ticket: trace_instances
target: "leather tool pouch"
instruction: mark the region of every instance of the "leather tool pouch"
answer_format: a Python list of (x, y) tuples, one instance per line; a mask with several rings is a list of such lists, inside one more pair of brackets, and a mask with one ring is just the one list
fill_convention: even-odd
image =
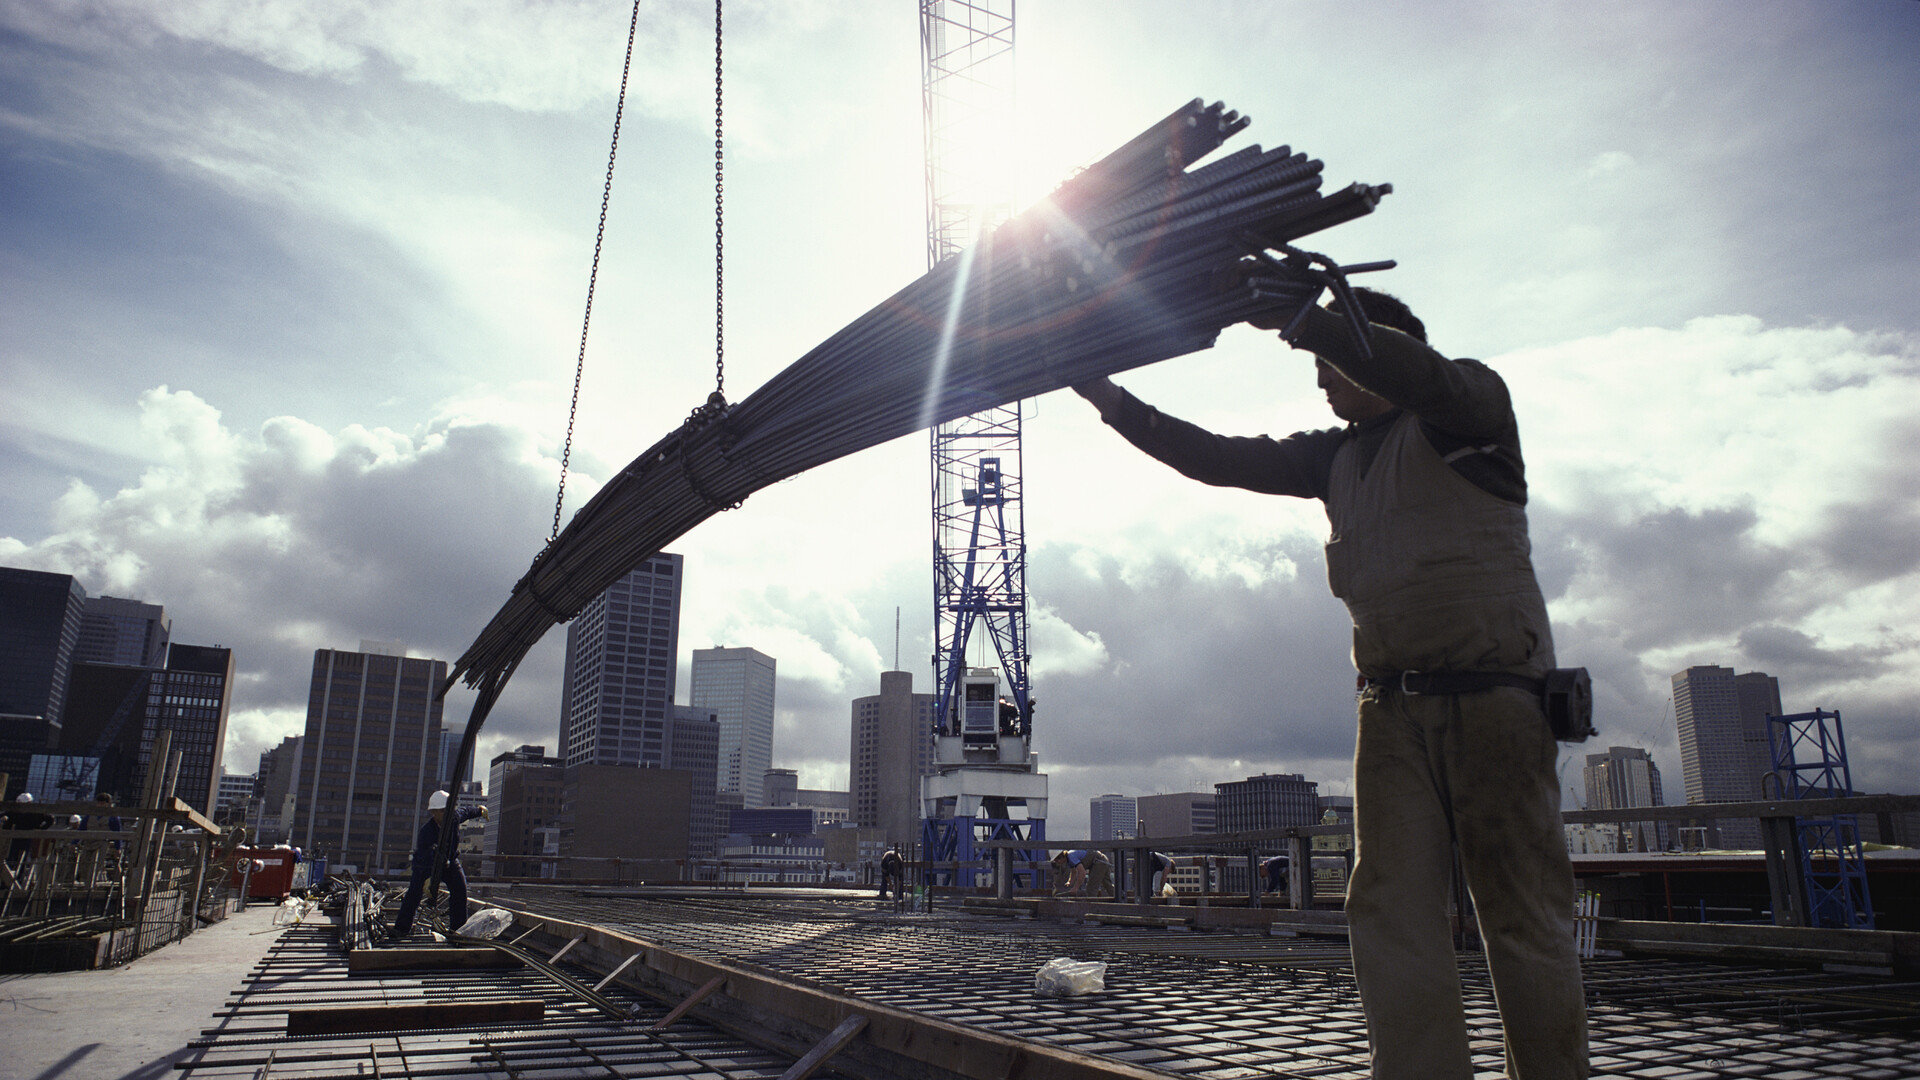
[(1544, 681), (1542, 704), (1556, 740), (1567, 742), (1583, 742), (1595, 733), (1592, 723), (1593, 700), (1590, 676), (1585, 668), (1562, 668), (1548, 672)]

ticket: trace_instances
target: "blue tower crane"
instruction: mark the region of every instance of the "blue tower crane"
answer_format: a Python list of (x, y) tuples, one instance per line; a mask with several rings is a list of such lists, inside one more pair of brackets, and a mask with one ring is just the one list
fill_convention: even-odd
[[(936, 426), (931, 433), (936, 691), (935, 774), (922, 779), (922, 860), (960, 864), (977, 861), (976, 842), (989, 839), (1044, 840), (1047, 783), (1030, 748), (1033, 712), (1029, 667), (1020, 402), (1013, 402)], [(1003, 154), (996, 172), (992, 166), (1012, 113), (1014, 0), (922, 0), (920, 7), (929, 267), (959, 257), (1012, 213), (1012, 191)], [(977, 868), (961, 865), (934, 875), (936, 883), (974, 886), (981, 878)], [(966, 658), (978, 632), (990, 644), (997, 668), (972, 667)], [(936, 384), (929, 395), (948, 392)]]

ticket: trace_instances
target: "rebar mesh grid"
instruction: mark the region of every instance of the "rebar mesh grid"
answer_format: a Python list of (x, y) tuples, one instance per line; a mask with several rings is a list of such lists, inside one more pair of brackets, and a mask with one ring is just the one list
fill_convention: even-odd
[[(882, 1003), (1009, 1036), (1034, 1039), (1186, 1077), (1366, 1077), (1366, 1035), (1344, 942), (1020, 920), (951, 913), (896, 915), (865, 900), (776, 897), (612, 897), (557, 890), (515, 893), (537, 913), (604, 926), (690, 954), (761, 967)], [(1756, 1076), (1889, 1080), (1920, 1077), (1920, 985), (1887, 978), (1695, 961), (1597, 959), (1586, 962), (1593, 1075), (1669, 1080)], [(1484, 966), (1475, 954), (1462, 957), (1462, 977), (1475, 1068), (1499, 1076), (1503, 1064), (1500, 1025)], [(1039, 997), (1032, 990), (1036, 968), (1058, 955), (1108, 963), (1106, 993), (1072, 1000)]]
[[(622, 1078), (678, 1077), (717, 1080), (760, 1080), (780, 1076), (795, 1059), (751, 1045), (694, 1020), (683, 1020), (661, 1034), (643, 1030), (666, 1014), (668, 1007), (610, 985), (602, 993), (634, 1008), (631, 1021), (610, 1021), (532, 969), (417, 972), (350, 976), (334, 928), (297, 926), (286, 929), (214, 1018), (217, 1023), (190, 1046), (197, 1052), (175, 1067), (194, 1080), (314, 1080), (375, 1077), (392, 1078), (459, 1077), (481, 1080), (560, 1080), (577, 1077)], [(521, 1000), (541, 999), (546, 1017), (539, 1024), (294, 1037), (286, 1034), (288, 1011), (300, 1008)]]

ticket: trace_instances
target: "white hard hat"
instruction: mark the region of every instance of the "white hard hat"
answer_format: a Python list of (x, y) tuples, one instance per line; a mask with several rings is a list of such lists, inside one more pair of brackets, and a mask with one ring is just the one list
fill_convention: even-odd
[(82, 823), (82, 815), (75, 814), (70, 816), (69, 821), (70, 825), (77, 827)]
[(443, 790), (435, 792), (429, 797), (428, 809), (442, 809), (446, 807), (449, 799), (449, 793)]
[(31, 803), (34, 801), (31, 792), (23, 792), (17, 796), (16, 801), (20, 803)]

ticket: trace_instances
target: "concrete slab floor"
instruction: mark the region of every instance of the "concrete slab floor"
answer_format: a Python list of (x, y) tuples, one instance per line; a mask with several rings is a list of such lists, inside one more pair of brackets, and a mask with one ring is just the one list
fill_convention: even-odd
[(187, 1055), (187, 1043), (218, 1024), (213, 1017), (279, 935), (272, 931), (276, 905), (259, 903), (117, 969), (0, 976), (0, 1080), (156, 1080), (173, 1074), (173, 1064)]

